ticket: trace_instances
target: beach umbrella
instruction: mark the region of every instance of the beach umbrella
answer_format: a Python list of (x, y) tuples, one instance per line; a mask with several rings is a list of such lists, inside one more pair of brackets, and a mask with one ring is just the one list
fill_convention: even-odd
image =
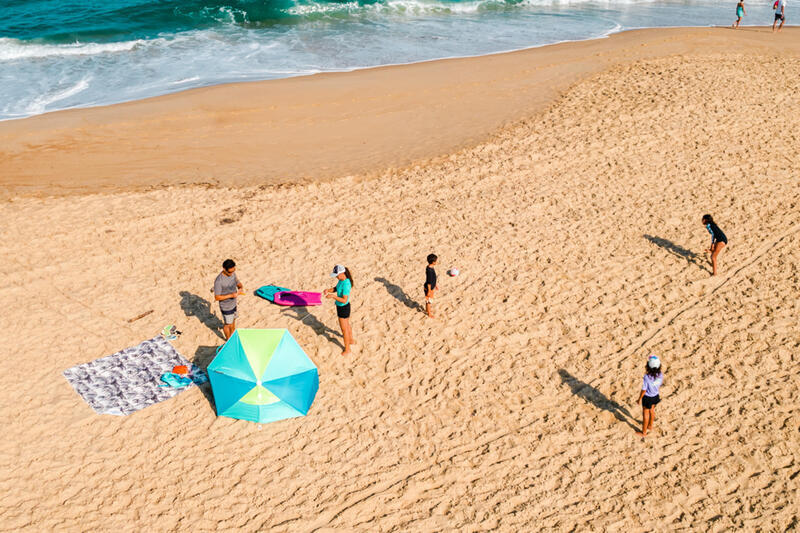
[(262, 423), (306, 415), (315, 397), (319, 382), (317, 368), (286, 329), (238, 329), (223, 346), (208, 367), (208, 371), (218, 415)]

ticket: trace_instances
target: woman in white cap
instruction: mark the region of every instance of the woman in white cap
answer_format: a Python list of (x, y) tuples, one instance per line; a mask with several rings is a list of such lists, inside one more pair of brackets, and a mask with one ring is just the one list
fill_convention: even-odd
[(336, 265), (331, 275), (339, 280), (334, 288), (330, 288), (325, 290), (326, 297), (334, 300), (341, 330), (343, 335), (344, 349), (341, 355), (350, 355), (350, 346), (355, 343), (352, 336), (352, 331), (349, 320), (351, 310), (350, 301), (350, 295), (353, 284), (352, 277), (349, 269), (342, 265)]
[(648, 431), (652, 429), (655, 416), (655, 407), (660, 401), (659, 392), (664, 380), (661, 363), (658, 357), (654, 355), (650, 355), (647, 362), (645, 375), (644, 375), (642, 387), (637, 403), (641, 403), (643, 411), (643, 422), (642, 431), (636, 433), (642, 437), (646, 436)]

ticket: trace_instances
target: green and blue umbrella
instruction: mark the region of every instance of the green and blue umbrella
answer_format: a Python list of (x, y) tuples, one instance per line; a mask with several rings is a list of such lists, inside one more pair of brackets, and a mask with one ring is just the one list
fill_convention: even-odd
[(319, 384), (318, 369), (286, 329), (237, 329), (224, 345), (208, 367), (208, 371), (218, 415), (262, 423), (306, 415), (315, 397)]

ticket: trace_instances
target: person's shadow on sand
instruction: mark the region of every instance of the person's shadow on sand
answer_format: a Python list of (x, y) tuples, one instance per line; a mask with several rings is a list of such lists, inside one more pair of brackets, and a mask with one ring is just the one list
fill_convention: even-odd
[(194, 316), (219, 337), (224, 340), (222, 332), (223, 322), (211, 312), (210, 302), (199, 296), (186, 291), (180, 291), (181, 300), (180, 305), (186, 316)]
[(609, 399), (597, 389), (588, 384), (577, 379), (564, 369), (559, 369), (558, 373), (561, 378), (562, 382), (570, 387), (572, 394), (578, 397), (600, 409), (612, 413), (617, 420), (625, 423), (635, 431), (639, 431), (639, 428), (629, 421), (633, 418), (627, 408)]
[(667, 239), (644, 234), (643, 237), (650, 242), (662, 248), (671, 254), (684, 259), (688, 262), (696, 265), (703, 270), (707, 270), (702, 262), (702, 258), (696, 253), (680, 246)]
[(407, 295), (401, 287), (388, 281), (388, 280), (382, 277), (377, 277), (373, 280), (384, 285), (388, 293), (404, 305), (410, 309), (417, 310), (423, 312), (425, 311), (424, 307)]
[[(216, 346), (198, 346), (195, 353), (192, 363), (196, 365), (208, 373), (208, 366), (213, 360), (217, 353), (218, 347)], [(215, 404), (210, 382), (206, 382), (198, 387), (208, 402), (214, 412), (216, 412)]]
[(342, 349), (344, 349), (343, 343), (339, 341), (338, 337), (342, 337), (341, 333), (325, 325), (318, 318), (305, 308), (301, 307), (289, 307), (281, 315), (294, 319), (311, 327), (317, 335), (325, 337), (328, 341), (337, 345)]

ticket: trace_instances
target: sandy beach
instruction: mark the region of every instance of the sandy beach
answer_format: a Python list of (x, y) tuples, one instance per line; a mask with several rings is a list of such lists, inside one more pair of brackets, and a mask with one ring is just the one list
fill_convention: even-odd
[[(0, 186), (4, 192), (0, 249), (7, 262), (0, 291), (3, 360), (0, 529), (11, 531), (594, 531), (782, 531), (795, 529), (800, 519), (800, 437), (798, 360), (800, 301), (800, 157), (800, 31), (708, 29), (647, 30), (509, 54), (204, 89), (104, 108), (60, 112), (0, 125)], [(208, 389), (195, 388), (126, 417), (98, 416), (74, 393), (61, 371), (138, 343), (174, 322), (183, 332), (175, 348), (202, 367), (209, 363), (220, 343), (220, 316), (209, 290), (226, 257), (234, 257), (248, 296), (241, 297), (239, 327), (287, 327), (320, 369), (320, 390), (307, 417), (262, 425), (216, 416)], [(259, 285), (276, 283), (311, 291), (330, 286), (329, 269), (340, 261), (353, 270), (354, 355), (343, 359), (333, 305), (303, 309), (277, 308), (251, 294)], [(642, 421), (636, 399), (649, 353), (661, 356), (667, 374), (654, 432), (644, 441), (633, 434)], [(426, 254), (440, 255), (439, 320), (429, 321), (420, 311)], [(730, 240), (714, 278), (707, 261), (708, 235), (699, 218), (711, 212)], [(462, 271), (455, 279), (443, 275), (452, 266)]]

